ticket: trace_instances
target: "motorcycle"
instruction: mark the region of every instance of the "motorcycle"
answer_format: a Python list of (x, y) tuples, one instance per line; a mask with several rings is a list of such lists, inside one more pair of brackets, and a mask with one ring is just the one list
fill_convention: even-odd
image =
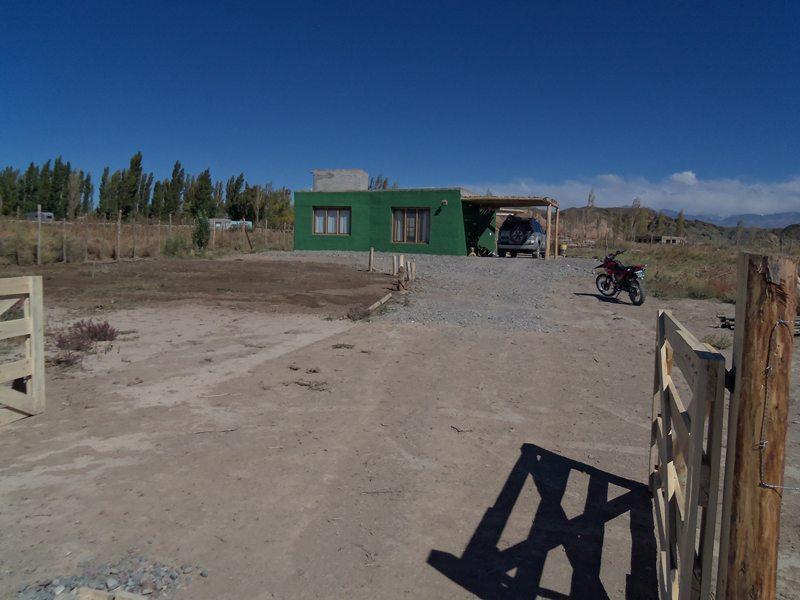
[(626, 266), (616, 258), (625, 251), (620, 250), (606, 256), (601, 264), (594, 268), (601, 268), (605, 271), (596, 277), (596, 287), (601, 294), (606, 297), (614, 297), (623, 292), (627, 292), (632, 304), (636, 306), (643, 305), (645, 298), (645, 290), (643, 281), (647, 265), (636, 265)]

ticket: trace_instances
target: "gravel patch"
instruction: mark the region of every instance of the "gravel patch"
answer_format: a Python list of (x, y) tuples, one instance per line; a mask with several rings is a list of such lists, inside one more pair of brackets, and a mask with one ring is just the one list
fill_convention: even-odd
[[(597, 262), (590, 259), (569, 258), (547, 261), (528, 257), (508, 258), (428, 255), (405, 255), (417, 263), (417, 278), (410, 293), (397, 302), (392, 303), (379, 318), (397, 322), (453, 325), (465, 327), (486, 327), (508, 331), (548, 331), (548, 323), (542, 316), (554, 281), (576, 275), (588, 275)], [(277, 258), (330, 261), (366, 268), (368, 252), (309, 252), (269, 253)], [(383, 272), (390, 272), (392, 253), (375, 253), (376, 270)]]
[(75, 592), (80, 586), (103, 591), (125, 591), (144, 595), (150, 598), (169, 598), (174, 590), (188, 583), (195, 574), (201, 577), (207, 577), (207, 572), (193, 565), (169, 566), (149, 561), (145, 557), (131, 555), (115, 564), (96, 564), (89, 562), (79, 564), (79, 568), (83, 569), (82, 574), (60, 576), (26, 586), (18, 591), (16, 600), (50, 600), (74, 597)]

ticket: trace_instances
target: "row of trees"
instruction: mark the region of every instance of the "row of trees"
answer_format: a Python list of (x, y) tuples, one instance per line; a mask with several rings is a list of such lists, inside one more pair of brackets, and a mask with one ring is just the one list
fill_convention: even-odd
[(41, 205), (43, 210), (53, 212), (57, 218), (73, 218), (92, 211), (94, 188), (90, 174), (73, 168), (70, 162), (64, 162), (60, 157), (52, 161), (47, 161), (41, 167), (31, 163), (23, 173), (11, 167), (6, 167), (0, 170), (0, 215), (11, 215), (36, 211), (37, 205)]
[(113, 171), (106, 167), (99, 182), (97, 204), (94, 203), (94, 186), (90, 174), (73, 168), (69, 162), (64, 162), (61, 157), (38, 166), (33, 163), (22, 173), (10, 166), (0, 170), (0, 215), (13, 215), (34, 212), (39, 204), (44, 211), (53, 212), (56, 219), (71, 219), (91, 213), (115, 219), (120, 210), (126, 219), (132, 216), (162, 220), (171, 215), (221, 217), (225, 215), (237, 220), (266, 221), (273, 227), (293, 222), (290, 190), (286, 188), (275, 188), (270, 184), (249, 184), (242, 173), (223, 182), (213, 180), (209, 168), (197, 175), (188, 174), (179, 161), (175, 163), (170, 177), (156, 181), (154, 175), (143, 170), (141, 153), (137, 152), (131, 159), (127, 168)]

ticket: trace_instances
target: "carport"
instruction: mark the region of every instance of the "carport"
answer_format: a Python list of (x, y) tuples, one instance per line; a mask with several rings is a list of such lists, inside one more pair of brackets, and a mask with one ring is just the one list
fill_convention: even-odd
[[(461, 202), (476, 205), (481, 208), (495, 211), (508, 208), (537, 208), (546, 207), (546, 239), (545, 260), (558, 256), (559, 205), (557, 201), (548, 197), (516, 196), (488, 196), (466, 195), (462, 194)], [(553, 208), (555, 212), (554, 227), (551, 226)]]

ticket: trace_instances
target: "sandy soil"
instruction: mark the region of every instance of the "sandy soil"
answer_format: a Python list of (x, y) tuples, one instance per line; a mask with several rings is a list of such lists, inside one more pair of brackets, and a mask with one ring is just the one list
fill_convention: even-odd
[[(108, 352), (87, 358), (80, 369), (48, 371), (48, 412), (2, 428), (0, 445), (0, 597), (10, 597), (23, 584), (77, 571), (80, 560), (112, 561), (131, 550), (167, 564), (197, 564), (209, 572), (176, 592), (177, 599), (260, 598), (534, 598), (654, 598), (655, 544), (646, 482), (652, 372), (653, 324), (657, 307), (671, 308), (701, 339), (713, 326), (715, 312), (732, 308), (702, 301), (650, 301), (641, 308), (597, 301), (591, 279), (574, 275), (555, 283), (543, 315), (554, 325), (549, 332), (498, 332), (490, 328), (405, 324), (379, 318), (368, 323), (326, 319), (336, 301), (318, 306), (280, 301), (278, 309), (192, 296), (190, 302), (150, 302), (101, 312), (127, 334)], [(780, 583), (783, 598), (794, 597), (800, 583), (797, 497), (785, 498)], [(65, 296), (48, 310), (54, 322), (86, 314), (91, 304), (71, 305)], [(787, 483), (800, 483), (796, 425), (792, 426)], [(295, 262), (297, 280), (306, 275)]]

